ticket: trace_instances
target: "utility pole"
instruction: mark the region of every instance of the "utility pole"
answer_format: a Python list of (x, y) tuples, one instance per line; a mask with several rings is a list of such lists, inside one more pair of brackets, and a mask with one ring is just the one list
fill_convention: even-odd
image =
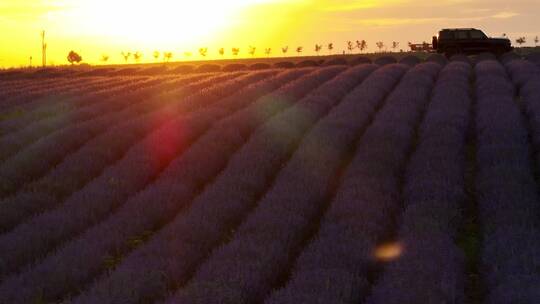
[(46, 65), (46, 52), (47, 44), (45, 42), (45, 33), (44, 29), (41, 33), (42, 43), (42, 66), (45, 67)]
[(29, 59), (29, 67), (32, 67), (32, 56), (30, 56)]

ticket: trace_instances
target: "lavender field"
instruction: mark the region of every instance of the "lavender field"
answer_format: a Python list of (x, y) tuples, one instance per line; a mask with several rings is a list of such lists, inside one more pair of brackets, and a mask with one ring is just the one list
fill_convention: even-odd
[(438, 304), (478, 303), (509, 304), (540, 303), (540, 61), (507, 54), (500, 59), (485, 55), (472, 58), (456, 55), (450, 62), (441, 56), (390, 58), (268, 63), (138, 68), (60, 69), (0, 72), (0, 304), (35, 303), (109, 304), (238, 303), (292, 304), (297, 303)]

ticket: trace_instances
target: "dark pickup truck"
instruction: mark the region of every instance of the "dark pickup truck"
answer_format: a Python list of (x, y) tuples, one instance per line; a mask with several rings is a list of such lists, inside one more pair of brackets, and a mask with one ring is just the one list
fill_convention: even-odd
[(438, 36), (433, 36), (433, 49), (440, 53), (444, 53), (448, 58), (455, 54), (466, 54), (468, 55), (489, 52), (498, 55), (511, 51), (513, 49), (510, 40), (505, 38), (490, 38), (480, 30), (472, 28), (462, 28), (458, 29), (444, 29), (440, 31)]

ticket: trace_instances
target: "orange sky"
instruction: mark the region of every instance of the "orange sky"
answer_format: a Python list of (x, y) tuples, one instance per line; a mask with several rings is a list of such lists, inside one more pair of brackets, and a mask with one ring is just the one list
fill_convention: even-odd
[[(512, 38), (525, 35), (531, 45), (535, 35), (540, 35), (540, 22), (536, 16), (540, 8), (540, 0), (441, 0), (429, 5), (428, 1), (408, 0), (357, 1), (351, 0), (200, 0), (194, 1), (178, 0), (0, 0), (0, 67), (14, 67), (28, 65), (32, 55), (34, 66), (41, 62), (40, 30), (46, 30), (48, 47), (48, 64), (66, 64), (67, 53), (72, 49), (80, 53), (85, 63), (98, 64), (103, 53), (110, 56), (109, 63), (123, 62), (120, 51), (139, 52), (143, 54), (141, 62), (153, 62), (152, 51), (171, 51), (174, 55), (173, 60), (202, 59), (197, 50), (201, 47), (208, 47), (208, 58), (219, 58), (218, 49), (225, 46), (226, 51), (225, 58), (231, 57), (230, 47), (237, 47), (241, 49), (239, 57), (251, 57), (247, 52), (250, 45), (257, 47), (256, 56), (264, 57), (264, 48), (272, 48), (272, 56), (280, 55), (280, 47), (287, 45), (292, 49), (303, 45), (306, 55), (313, 54), (315, 43), (325, 44), (334, 42), (337, 53), (345, 49), (347, 40), (366, 39), (372, 51), (376, 41), (382, 40), (389, 46), (393, 40), (400, 42), (400, 47), (405, 49), (408, 41), (419, 42), (429, 39), (440, 27), (476, 27), (484, 29), (489, 35), (498, 36), (505, 32)], [(192, 57), (186, 57), (185, 52), (192, 52)]]

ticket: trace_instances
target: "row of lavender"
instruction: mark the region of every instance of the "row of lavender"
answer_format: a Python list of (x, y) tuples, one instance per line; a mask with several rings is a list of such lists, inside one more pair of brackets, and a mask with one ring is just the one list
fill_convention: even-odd
[[(221, 226), (215, 227), (216, 223), (210, 226), (204, 235), (198, 235), (192, 236), (192, 229), (193, 225), (201, 226), (200, 220), (210, 217), (214, 221), (239, 222), (233, 219), (226, 221), (223, 217), (237, 217), (235, 210), (249, 210), (249, 207), (239, 205), (247, 199), (251, 200), (258, 195), (253, 194), (246, 197), (246, 194), (242, 194), (242, 198), (239, 202), (239, 197), (234, 196), (235, 190), (230, 190), (224, 193), (225, 187), (215, 192), (210, 196), (214, 203), (205, 207), (196, 208), (201, 212), (206, 211), (206, 216), (199, 214), (196, 222), (188, 221), (180, 221), (176, 229), (172, 229), (167, 233), (171, 236), (165, 237), (156, 244), (150, 243), (155, 247), (140, 251), (135, 258), (129, 257), (127, 261), (113, 274), (113, 279), (101, 284), (93, 291), (89, 297), (83, 297), (83, 301), (110, 301), (114, 302), (114, 299), (129, 299), (136, 302), (142, 299), (144, 301), (150, 301), (157, 292), (163, 292), (171, 285), (173, 286), (186, 280), (186, 276), (190, 273), (189, 269), (194, 266), (190, 262), (195, 256), (204, 257), (204, 252), (198, 252), (199, 246), (207, 242), (207, 238), (214, 239), (212, 235), (221, 231), (227, 232), (230, 228)], [(257, 229), (259, 220), (266, 219), (270, 223), (275, 222), (272, 226), (278, 231), (269, 230), (277, 234), (271, 236), (276, 237), (282, 233), (286, 236), (295, 231), (287, 232), (281, 231), (279, 227), (282, 229), (290, 230), (295, 226), (287, 225), (278, 225), (282, 224), (281, 220), (292, 220), (291, 216), (296, 214), (296, 209), (288, 210), (290, 216), (286, 217), (275, 216), (275, 212), (282, 209), (275, 210), (272, 206), (283, 200), (282, 204), (286, 204), (292, 199), (300, 199), (305, 202), (304, 208), (308, 207), (308, 202), (319, 201), (319, 206), (324, 199), (325, 195), (318, 192), (311, 194), (309, 193), (318, 186), (330, 183), (328, 179), (335, 177), (336, 166), (342, 161), (340, 157), (336, 157), (343, 153), (348, 149), (347, 141), (354, 141), (354, 131), (347, 136), (344, 142), (337, 142), (337, 147), (341, 147), (342, 151), (333, 151), (328, 147), (325, 148), (331, 150), (326, 153), (321, 154), (326, 157), (323, 160), (315, 158), (306, 164), (304, 162), (313, 156), (314, 149), (318, 150), (322, 149), (320, 139), (322, 134), (324, 139), (333, 138), (327, 135), (332, 135), (336, 136), (339, 134), (327, 134), (329, 128), (333, 125), (334, 131), (344, 131), (340, 126), (341, 119), (333, 121), (329, 119), (326, 123), (322, 122), (318, 128), (311, 133), (311, 140), (306, 139), (291, 161), (280, 174), (271, 189), (271, 193), (266, 193), (262, 202), (258, 204), (266, 207), (257, 207), (254, 212), (260, 216), (250, 216), (247, 222), (241, 226), (248, 226), (252, 223), (252, 228), (244, 228), (247, 229)], [(288, 265), (284, 265), (279, 269), (272, 270), (277, 264), (270, 263), (258, 271), (261, 276), (253, 275), (251, 278), (259, 282), (266, 276), (275, 276), (276, 271), (286, 271)], [(206, 297), (198, 300), (203, 301), (214, 299), (216, 300), (223, 299), (214, 293), (221, 291), (215, 289), (216, 284), (213, 284), (205, 290), (211, 294), (202, 293), (198, 295)], [(362, 120), (358, 121), (354, 121), (355, 116), (350, 112), (346, 112), (344, 107), (340, 112), (341, 115), (348, 114), (354, 129), (362, 125)], [(261, 293), (260, 289), (251, 290), (248, 286), (244, 288), (239, 295), (241, 299), (249, 296), (251, 292)], [(307, 174), (307, 181), (310, 185), (303, 184), (303, 181), (306, 177), (306, 165), (308, 168), (312, 167), (321, 169), (313, 172), (315, 175)], [(237, 275), (249, 275), (250, 271), (244, 271), (245, 269), (233, 267), (228, 267), (227, 269), (236, 273), (243, 271)], [(232, 180), (226, 184), (230, 187), (237, 184), (238, 180), (228, 176), (222, 181), (226, 182)], [(368, 88), (374, 86), (375, 82), (369, 82), (363, 87), (361, 91), (356, 93), (365, 93)], [(352, 102), (357, 100), (361, 95), (356, 95), (348, 101), (349, 111), (353, 105)], [(219, 258), (214, 258), (212, 265), (222, 269), (218, 262), (223, 260)], [(296, 193), (289, 191), (285, 191), (291, 187), (296, 188), (300, 187), (301, 192)], [(279, 253), (279, 248), (271, 251), (272, 254), (281, 254), (281, 258), (286, 257), (286, 253)], [(220, 280), (220, 286), (228, 281), (231, 284), (238, 284), (238, 281), (231, 282), (224, 278)], [(247, 176), (241, 181), (246, 184), (252, 176)], [(181, 264), (177, 265), (178, 254), (182, 254)], [(170, 276), (174, 276), (177, 280), (167, 284), (167, 280), (171, 280)], [(142, 295), (134, 295), (132, 290), (140, 290)], [(213, 214), (218, 210), (225, 208), (221, 214)], [(246, 265), (242, 260), (233, 265)], [(162, 261), (162, 255), (169, 256), (166, 261)], [(226, 295), (228, 290), (221, 290), (222, 296)], [(271, 203), (265, 201), (276, 195), (278, 196), (273, 198)], [(160, 286), (152, 287), (158, 282), (163, 282)], [(295, 233), (302, 233), (303, 229), (298, 226), (299, 231)], [(246, 278), (243, 282), (247, 284), (251, 281)], [(369, 102), (366, 106), (365, 110), (369, 110), (370, 107)], [(170, 243), (175, 239), (179, 239), (178, 243)], [(262, 239), (270, 242), (271, 237)], [(378, 78), (376, 83), (380, 84), (381, 78)], [(155, 262), (166, 263), (159, 266)], [(199, 283), (193, 288), (201, 288)], [(291, 175), (296, 175), (296, 178), (290, 179)], [(255, 186), (255, 183), (250, 183), (251, 188)], [(356, 107), (364, 108), (357, 103)], [(305, 198), (301, 198), (302, 195), (309, 195)], [(373, 92), (379, 95), (382, 92)], [(185, 253), (182, 252), (185, 247), (186, 249)], [(376, 103), (378, 99), (371, 102)], [(269, 227), (268, 225), (263, 225), (263, 227)], [(193, 250), (186, 250), (189, 248), (193, 248)], [(272, 208), (266, 211), (265, 208)], [(148, 289), (154, 289), (159, 288), (153, 291)], [(394, 76), (399, 78), (399, 74)], [(364, 114), (369, 116), (369, 112)], [(243, 174), (238, 171), (238, 175)], [(296, 182), (299, 186), (294, 186)], [(321, 191), (325, 191), (323, 186)], [(280, 212), (288, 211), (284, 209)], [(243, 246), (236, 243), (239, 247)], [(237, 170), (243, 170), (243, 167)], [(311, 211), (312, 214), (317, 212)], [(185, 233), (181, 232), (186, 229)], [(320, 176), (322, 180), (318, 180)], [(196, 240), (197, 244), (193, 244)], [(268, 249), (264, 245), (264, 249)], [(245, 157), (240, 158), (245, 160)], [(248, 174), (243, 173), (244, 176)], [(326, 166), (327, 162), (329, 167)]]
[(44, 85), (45, 86), (50, 85), (59, 81), (55, 79), (48, 79), (37, 82), (30, 79), (20, 79), (7, 82), (9, 81), (4, 81), (0, 82), (0, 100), (4, 100), (13, 96), (25, 92), (27, 88), (33, 89), (36, 86)]
[[(503, 303), (513, 300), (532, 303), (540, 301), (540, 242), (540, 202), (529, 199), (532, 204), (522, 211), (513, 209), (521, 207), (523, 203), (518, 201), (523, 197), (519, 195), (516, 201), (512, 201), (512, 212), (508, 215), (510, 222), (508, 223), (509, 229), (503, 232), (497, 230), (493, 237), (499, 238), (493, 242), (493, 250), (500, 250), (497, 256), (489, 257), (490, 261), (495, 261), (500, 264), (495, 271), (491, 268), (493, 280), (498, 284), (496, 292), (492, 295), (493, 303)], [(532, 147), (528, 147), (529, 154), (533, 156), (532, 162), (535, 166), (533, 172), (523, 170), (537, 179), (534, 186), (538, 186), (538, 173), (540, 169), (540, 66), (525, 60), (516, 60), (508, 63), (505, 66), (518, 91), (518, 100), (528, 121), (519, 123), (528, 125), (530, 132), (528, 137)], [(522, 178), (517, 179), (521, 189), (530, 187), (531, 179), (527, 176), (526, 181)], [(521, 211), (525, 214), (523, 220), (516, 220)], [(511, 242), (516, 245), (507, 246)], [(504, 82), (508, 82), (506, 76)]]
[(533, 166), (526, 122), (519, 108), (514, 101), (515, 91), (514, 86), (510, 81), (503, 66), (493, 60), (476, 65), (477, 117), (476, 121), (477, 139), (477, 159), (478, 167), (476, 187), (477, 187), (479, 212), (483, 236), (481, 263), (481, 269), (487, 289), (489, 303), (532, 303), (538, 300), (540, 277), (538, 271), (540, 264), (540, 240), (539, 236), (540, 208), (537, 184), (534, 178)]
[[(12, 106), (27, 108), (27, 103), (41, 97), (49, 96), (59, 91), (65, 95), (73, 93), (80, 87), (86, 87), (91, 83), (102, 83), (118, 81), (125, 78), (134, 79), (142, 79), (150, 76), (162, 78), (177, 77), (190, 71), (184, 71), (180, 74), (167, 74), (167, 67), (151, 67), (151, 68), (139, 70), (140, 73), (132, 73), (132, 76), (126, 77), (129, 73), (121, 73), (112, 69), (97, 69), (93, 71), (97, 72), (101, 71), (104, 73), (94, 73), (97, 75), (106, 77), (77, 77), (83, 75), (72, 75), (68, 78), (57, 78), (23, 79), (0, 82), (0, 109), (4, 110), (8, 109)], [(409, 65), (414, 65), (423, 61), (415, 56), (406, 56), (398, 60), (391, 56), (383, 56), (374, 60), (373, 62), (380, 65), (390, 64), (398, 62)], [(226, 72), (245, 70), (250, 70), (246, 65), (238, 63), (234, 63), (221, 68), (217, 65), (211, 65), (218, 68), (208, 72), (215, 72), (219, 71)], [(296, 65), (292, 63), (279, 63), (276, 67), (296, 67), (316, 66), (320, 65), (316, 61), (307, 60)], [(324, 65), (346, 65), (350, 63), (342, 58), (338, 58), (327, 61)], [(360, 57), (352, 60), (350, 64), (372, 63), (372, 60), (366, 57)], [(446, 59), (438, 54), (428, 57), (428, 61), (440, 62), (444, 63)], [(267, 64), (254, 64), (262, 68), (272, 68)], [(126, 71), (137, 71), (137, 68), (127, 68)], [(144, 73), (145, 70), (157, 73)], [(123, 77), (113, 77), (117, 75), (126, 75)], [(91, 71), (88, 75), (93, 75)]]
[[(62, 118), (54, 118), (43, 121), (23, 130), (24, 134), (9, 137), (20, 143), (23, 137), (31, 144), (27, 146), (23, 143), (21, 147), (9, 142), (9, 154), (0, 170), (0, 197), (4, 197), (20, 189), (21, 185), (40, 177), (52, 167), (59, 163), (65, 156), (76, 151), (89, 140), (95, 138), (114, 126), (125, 123), (140, 116), (149, 115), (158, 123), (168, 117), (174, 116), (175, 104), (180, 104), (179, 108), (183, 108), (182, 97), (195, 94), (204, 95), (204, 92), (199, 93), (199, 91), (222, 81), (236, 78), (237, 74), (224, 74), (193, 82), (185, 82), (189, 79), (181, 79), (177, 83), (165, 84), (170, 90), (163, 89), (156, 98), (152, 89), (134, 92), (129, 96), (121, 96), (113, 102), (98, 103), (75, 113), (72, 121), (67, 124), (60, 122)], [(55, 130), (51, 133), (44, 132), (44, 124)], [(89, 112), (93, 113), (90, 119), (85, 115)], [(192, 106), (197, 106), (196, 102), (186, 103)], [(168, 104), (175, 99), (176, 103)], [(21, 152), (16, 148), (22, 148)]]
[[(47, 79), (49, 80), (39, 81), (24, 80), (14, 81), (2, 81), (0, 84), (0, 97), (3, 102), (12, 98), (18, 97), (22, 94), (31, 92), (34, 90), (42, 90), (50, 88), (50, 86), (64, 86), (68, 84), (76, 85), (78, 83), (73, 79), (63, 79), (59, 80)], [(89, 78), (81, 82), (84, 83), (90, 83), (97, 80), (102, 80), (97, 78)]]
[[(320, 246), (306, 247), (287, 286), (268, 299), (268, 303), (351, 303), (360, 301), (366, 294), (370, 293), (367, 303), (463, 303), (465, 299), (465, 259), (456, 241), (459, 226), (463, 224), (463, 205), (469, 202), (465, 194), (465, 144), (469, 121), (470, 101), (469, 89), (470, 65), (453, 63), (447, 66), (440, 77), (433, 95), (433, 99), (419, 134), (419, 144), (408, 166), (405, 189), (403, 189), (404, 213), (400, 216), (399, 245), (404, 254), (395, 262), (391, 262), (370, 292), (368, 278), (360, 274), (370, 272), (376, 242), (362, 242), (362, 239), (372, 240), (392, 216), (377, 217), (370, 205), (362, 205), (358, 216), (350, 204), (342, 209), (342, 215), (352, 219), (344, 229), (345, 221), (337, 222), (326, 234), (328, 238), (315, 242)], [(536, 184), (532, 175), (526, 126), (514, 100), (514, 89), (500, 64), (494, 61), (487, 61), (476, 64), (476, 92), (478, 100), (475, 123), (477, 136), (477, 175), (476, 184), (483, 239), (480, 268), (487, 303), (534, 303), (540, 300), (540, 279), (539, 270), (540, 243), (538, 227), (540, 211)], [(535, 137), (540, 129), (538, 124), (539, 78), (528, 79), (522, 93)], [(193, 297), (174, 298), (170, 303), (192, 303)], [(521, 68), (518, 80), (530, 77), (532, 73)], [(354, 189), (355, 194), (369, 180), (366, 175)], [(358, 247), (346, 247), (348, 232)], [(334, 208), (339, 205), (334, 202), (326, 216), (330, 217)], [(380, 208), (380, 202), (393, 200), (380, 197), (376, 207)], [(369, 185), (371, 194), (377, 185)], [(539, 147), (535, 138), (536, 156)], [(325, 220), (320, 230), (325, 232)], [(397, 193), (384, 189), (386, 194)], [(372, 220), (371, 232), (368, 225)]]
[[(56, 252), (52, 252), (43, 262), (7, 279), (0, 289), (1, 298), (16, 302), (23, 302), (41, 293), (47, 298), (53, 298), (78, 289), (79, 285), (87, 283), (95, 276), (107, 269), (103, 262), (107, 256), (130, 249), (128, 240), (152, 229), (175, 214), (171, 209), (181, 209), (181, 205), (172, 200), (181, 188), (174, 187), (168, 192), (163, 192), (161, 200), (156, 194), (159, 183), (137, 196), (132, 195), (156, 178), (170, 187), (170, 178), (175, 176), (165, 172), (157, 176), (166, 163), (156, 169), (152, 151), (143, 151), (152, 145), (152, 141), (166, 134), (162, 132), (135, 147), (116, 165), (109, 168), (97, 179), (70, 198), (66, 206), (55, 213), (63, 216), (60, 220), (66, 224), (56, 229), (59, 234), (42, 235), (36, 232), (42, 227), (37, 224), (30, 233), (36, 236), (38, 242), (46, 246), (51, 237), (61, 240), (81, 232), (91, 223), (98, 223), (100, 218), (105, 220)], [(207, 179), (216, 175), (227, 160), (227, 155), (233, 153), (240, 139), (248, 135), (249, 129), (254, 128), (272, 115), (287, 107), (293, 102), (342, 70), (342, 68), (330, 68), (312, 72), (296, 81), (291, 81), (309, 71), (299, 70), (284, 73), (271, 81), (239, 90), (247, 84), (235, 86), (234, 91), (240, 91), (229, 98), (216, 103), (217, 108), (207, 108), (202, 111), (210, 113), (227, 109), (235, 110), (262, 93), (270, 91), (286, 83), (288, 85), (274, 93), (261, 98), (251, 106), (220, 123), (196, 142), (183, 155), (168, 165), (169, 171), (189, 170), (180, 176), (191, 177), (189, 185), (195, 187), (192, 191), (196, 193), (206, 183), (200, 174), (208, 173)], [(176, 147), (168, 153), (170, 160), (181, 151), (188, 148)], [(148, 194), (144, 193), (151, 193), (152, 201), (163, 206), (148, 206)], [(111, 178), (115, 186), (107, 193), (101, 190), (110, 188)], [(182, 124), (178, 124), (172, 131), (182, 131)], [(116, 209), (117, 211), (105, 219), (104, 216)], [(79, 225), (82, 218), (87, 225)], [(100, 195), (101, 199), (95, 200), (95, 195)], [(18, 233), (12, 233), (12, 237), (17, 238)], [(89, 254), (96, 259), (89, 260)], [(161, 131), (172, 130), (164, 127)], [(21, 250), (26, 250), (19, 242)], [(140, 213), (145, 216), (133, 216)]]
[[(184, 77), (168, 81), (163, 81), (159, 79), (150, 79), (104, 89), (80, 96), (66, 99), (56, 96), (51, 96), (42, 107), (38, 106), (33, 110), (22, 116), (0, 122), (0, 128), (2, 135), (0, 142), (8, 149), (3, 149), (0, 153), (0, 161), (3, 161), (40, 139), (69, 127), (105, 116), (117, 112), (125, 112), (134, 105), (140, 104), (136, 109), (152, 108), (152, 104), (156, 104), (155, 95), (162, 95), (167, 92), (177, 90), (191, 83), (196, 83), (203, 78)], [(49, 112), (48, 108), (62, 107), (63, 102), (70, 105), (62, 111)], [(43, 109), (52, 115), (43, 115)], [(33, 121), (27, 117), (34, 117)]]
[[(1, 253), (0, 273), (5, 274), (42, 255), (63, 240), (103, 217), (118, 204), (152, 180), (174, 156), (224, 113), (208, 110), (196, 113), (190, 118), (181, 115), (198, 108), (208, 106), (222, 97), (229, 95), (254, 81), (267, 77), (269, 73), (259, 73), (228, 81), (184, 98), (163, 100), (166, 109), (156, 109), (149, 114), (139, 117), (132, 115), (130, 120), (124, 122), (85, 144), (77, 152), (53, 155), (63, 161), (41, 179), (26, 186), (26, 190), (6, 201), (6, 216), (2, 217), (4, 226), (8, 228), (38, 211), (43, 212), (18, 225), (11, 231), (0, 236), (1, 246), (7, 250)], [(102, 208), (97, 208), (96, 200)], [(55, 152), (62, 151), (56, 147)]]
[(267, 196), (269, 188), (278, 183), (280, 170), (283, 164), (295, 150), (305, 133), (333, 106), (351, 89), (370, 74), (376, 68), (370, 65), (353, 69), (341, 74), (306, 97), (296, 103), (292, 108), (270, 120), (258, 129), (234, 155), (225, 168), (205, 190), (191, 202), (191, 208), (184, 213), (178, 215), (173, 222), (163, 229), (147, 244), (126, 258), (115, 272), (101, 280), (88, 292), (72, 301), (76, 303), (91, 303), (97, 301), (105, 303), (114, 303), (115, 299), (124, 298), (134, 302), (148, 302), (155, 298), (163, 297), (167, 291), (185, 283), (212, 250), (228, 239), (230, 235), (257, 204), (260, 197)]
[[(92, 77), (87, 79), (67, 78), (62, 80), (30, 81), (20, 85), (15, 85), (8, 82), (2, 82), (5, 86), (0, 92), (0, 110), (3, 112), (15, 109), (17, 108), (28, 109), (37, 104), (38, 104), (52, 95), (68, 94), (93, 85), (104, 84), (113, 81), (119, 81), (115, 79), (109, 79), (102, 77)], [(142, 79), (142, 77), (131, 78), (134, 79)]]
[[(5, 96), (10, 91), (14, 91), (19, 93), (17, 97), (20, 99), (33, 102), (24, 103), (22, 102), (15, 102), (14, 112), (18, 112), (22, 106), (25, 110), (32, 109), (32, 115), (25, 114), (24, 116), (26, 123), (33, 118), (38, 118), (44, 115), (52, 115), (67, 107), (71, 107), (71, 101), (79, 101), (71, 97), (92, 92), (94, 88), (104, 85), (111, 86), (117, 83), (146, 80), (148, 77), (118, 77), (106, 78), (103, 77), (99, 78), (82, 79), (78, 81), (71, 79), (33, 81), (5, 82), (0, 85), (0, 104), (4, 107), (9, 104), (14, 102)], [(174, 77), (159, 77), (160, 81), (167, 81)], [(515, 58), (507, 56), (501, 60), (504, 61)], [(47, 101), (46, 105), (42, 108), (34, 106), (45, 103)], [(417, 61), (406, 63), (413, 65), (419, 63), (418, 58)], [(9, 117), (9, 111), (4, 111), (3, 115)], [(51, 100), (55, 100), (53, 105), (49, 104)], [(44, 92), (39, 93), (33, 92), (35, 90)], [(3, 126), (0, 126), (0, 130), (3, 130)], [(402, 60), (406, 61), (407, 57)], [(440, 63), (444, 63), (443, 59)], [(67, 103), (65, 99), (69, 99)], [(483, 59), (490, 59), (488, 57)]]
[(326, 213), (315, 236), (296, 261), (290, 278), (283, 288), (273, 293), (265, 302), (270, 303), (357, 303), (365, 299), (369, 292), (370, 278), (373, 274), (373, 250), (378, 243), (389, 236), (395, 225), (394, 221), (399, 212), (400, 204), (400, 187), (403, 168), (413, 144), (414, 135), (433, 86), (434, 81), (441, 67), (434, 64), (423, 64), (411, 70), (387, 99), (386, 103), (358, 143), (357, 152), (344, 174), (341, 184)]
[[(104, 131), (96, 139), (87, 141), (77, 153), (65, 152), (60, 167), (46, 170), (47, 175), (18, 192), (18, 200), (5, 200), (18, 221), (5, 216), (6, 229), (16, 229), (0, 237), (2, 248), (18, 241), (7, 253), (5, 275), (27, 264), (20, 273), (8, 276), (0, 285), (0, 302), (24, 303), (33, 300), (58, 300), (84, 288), (85, 292), (72, 300), (76, 303), (149, 303), (179, 289), (169, 302), (194, 303), (266, 301), (270, 303), (311, 302), (350, 303), (365, 299), (370, 303), (464, 302), (464, 257), (454, 242), (464, 206), (464, 142), (470, 114), (470, 65), (452, 62), (441, 71), (420, 130), (417, 126), (439, 66), (425, 63), (410, 70), (371, 123), (371, 117), (406, 69), (402, 66), (388, 66), (372, 73), (375, 68), (368, 65), (346, 71), (284, 113), (268, 121), (251, 136), (256, 127), (325, 80), (340, 72), (342, 68), (327, 69), (325, 76), (312, 75), (311, 88), (305, 77), (288, 85), (248, 106), (249, 102), (308, 72), (300, 71), (254, 76), (238, 88), (256, 83), (221, 101), (214, 101), (229, 94), (202, 94), (212, 101), (190, 114), (180, 109), (157, 125), (148, 124), (144, 115)], [(539, 298), (538, 258), (540, 249), (538, 237), (539, 208), (526, 124), (514, 101), (515, 90), (502, 66), (493, 60), (476, 64), (477, 193), (483, 237), (481, 270), (489, 303), (533, 302)], [(539, 83), (537, 67), (519, 59), (505, 64), (518, 88), (530, 128), (536, 155), (540, 149), (536, 134), (540, 134)], [(397, 261), (388, 265), (373, 287), (371, 281), (378, 271), (372, 255), (377, 244), (388, 238), (398, 239), (405, 254)], [(358, 151), (342, 178), (338, 189), (334, 189), (344, 167), (356, 141)], [(96, 205), (95, 196), (105, 185), (120, 193), (109, 193)], [(18, 226), (16, 224), (42, 209), (56, 208)], [(140, 130), (137, 136), (115, 143), (130, 129)], [(134, 163), (141, 163), (142, 176), (129, 176)], [(159, 151), (147, 151), (158, 142), (173, 138)], [(319, 122), (316, 121), (348, 93), (344, 100)], [(24, 209), (18, 210), (33, 193), (35, 200)], [(404, 165), (416, 140), (417, 144), (406, 170)], [(28, 243), (34, 248), (28, 256), (23, 251)], [(100, 156), (83, 164), (90, 154)], [(46, 224), (59, 219), (59, 227)], [(30, 233), (19, 240), (19, 231)], [(354, 84), (366, 79), (350, 93)], [(303, 136), (316, 122), (315, 129)], [(98, 175), (97, 187), (91, 187)], [(110, 274), (104, 271), (118, 267)]]
[[(452, 73), (450, 87), (442, 87), (439, 96), (436, 90), (421, 133), (418, 147), (410, 162), (404, 194), (405, 206), (398, 238), (404, 254), (385, 269), (382, 278), (377, 282), (367, 303), (462, 303), (470, 300), (465, 292), (472, 287), (488, 303), (537, 303), (540, 299), (540, 276), (538, 272), (540, 251), (539, 227), (540, 203), (530, 155), (528, 132), (523, 116), (514, 100), (514, 86), (509, 80), (503, 67), (498, 62), (489, 60), (478, 63), (475, 67), (476, 116), (474, 120), (474, 130), (476, 134), (476, 169), (474, 198), (465, 196), (465, 146), (470, 98), (468, 94), (468, 66), (459, 67), (463, 71)], [(478, 204), (478, 217), (481, 233), (480, 266), (481, 286), (466, 286), (465, 269), (465, 258), (457, 243), (459, 225), (463, 225), (463, 212), (470, 207), (471, 199), (476, 199)], [(534, 122), (534, 107), (538, 107), (538, 87), (531, 83), (531, 76), (539, 72), (523, 61), (516, 61), (507, 65), (518, 87), (525, 85), (522, 94), (525, 100), (526, 111), (533, 124), (531, 130), (534, 138), (540, 129)]]
[[(41, 138), (51, 134), (78, 122), (86, 121), (107, 113), (118, 111), (129, 105), (130, 95), (136, 92), (140, 93), (156, 87), (158, 81), (152, 80), (146, 81), (138, 81), (101, 89), (94, 92), (71, 98), (63, 98), (56, 96), (51, 96), (50, 100), (55, 102), (47, 102), (45, 105), (37, 107), (33, 110), (25, 112), (25, 114), (11, 119), (7, 119), (0, 122), (0, 128), (1, 132), (0, 143), (5, 148), (0, 151), (0, 162), (2, 162)], [(119, 98), (120, 95), (125, 98)]]
[[(194, 94), (196, 88), (205, 85), (213, 80), (222, 80), (214, 77), (203, 81), (190, 84), (182, 90), (184, 98), (179, 98), (169, 94), (144, 101), (137, 105), (134, 101), (122, 114), (129, 120), (110, 125), (104, 125), (102, 119), (91, 120), (82, 124), (88, 128), (97, 128), (104, 133), (98, 134), (86, 142), (76, 141), (83, 145), (74, 152), (66, 151), (56, 148), (56, 158), (52, 158), (50, 154), (39, 160), (43, 168), (40, 172), (34, 167), (11, 167), (14, 172), (19, 173), (26, 168), (25, 177), (39, 176), (41, 172), (46, 173), (43, 177), (30, 183), (25, 184), (16, 194), (3, 200), (4, 211), (0, 217), (0, 230), (5, 231), (10, 229), (27, 217), (35, 213), (50, 209), (98, 175), (108, 166), (119, 160), (131, 146), (152, 131), (172, 120), (178, 115), (185, 113), (212, 103), (224, 91), (229, 88), (230, 92), (244, 86), (249, 82), (270, 76), (272, 73), (264, 72), (229, 81), (201, 93)], [(17, 155), (28, 153), (29, 159), (33, 154), (26, 151), (33, 149), (39, 149), (46, 152), (60, 141), (65, 145), (70, 143), (70, 138), (80, 137), (81, 127), (67, 127), (67, 132), (58, 132), (48, 138), (44, 138)], [(143, 106), (148, 109), (149, 113), (141, 113), (133, 112), (133, 108)], [(4, 167), (0, 171), (6, 175), (10, 172)], [(112, 121), (117, 113), (108, 114), (113, 117), (107, 121)], [(212, 91), (216, 91), (215, 96), (210, 96)], [(7, 177), (13, 178), (13, 173)], [(60, 163), (54, 162), (61, 159)]]
[(83, 107), (93, 104), (95, 102), (100, 102), (107, 98), (117, 95), (122, 92), (142, 88), (164, 81), (165, 80), (154, 78), (127, 78), (123, 79), (113, 80), (103, 83), (92, 84), (83, 88), (78, 88), (67, 94), (59, 92), (53, 93), (27, 104), (27, 108), (19, 106), (9, 111), (6, 116), (11, 112), (20, 112), (20, 114), (10, 118), (6, 118), (0, 121), (0, 129), (2, 135), (12, 133), (40, 120), (59, 115), (64, 115)]
[[(41, 82), (30, 82), (19, 88), (15, 89), (16, 85), (12, 85), (0, 91), (0, 101), (3, 105), (2, 114), (2, 121), (8, 120), (12, 117), (19, 116), (29, 110), (32, 110), (37, 107), (45, 104), (44, 101), (48, 99), (53, 101), (52, 96), (68, 96), (74, 93), (76, 94), (81, 91), (90, 92), (88, 89), (104, 86), (114, 85), (121, 82), (142, 80), (146, 78), (140, 77), (135, 78), (113, 79), (108, 81), (105, 79), (91, 79), (77, 83), (73, 83), (66, 87), (61, 86), (57, 83), (51, 82), (39, 83)], [(55, 87), (55, 90), (49, 91), (48, 94), (44, 94), (41, 98), (26, 98), (26, 96), (34, 94), (38, 88), (42, 90), (46, 88), (50, 89)], [(23, 101), (17, 102), (15, 96), (19, 99), (23, 96)], [(12, 104), (12, 106), (7, 105)]]
[(456, 62), (448, 65), (441, 73), (431, 97), (431, 101), (419, 132), (417, 146), (407, 166), (403, 195), (403, 212), (400, 216), (397, 240), (403, 253), (398, 259), (387, 266), (379, 282), (375, 285), (368, 303), (463, 303), (465, 298), (464, 291), (465, 275), (464, 258), (460, 248), (455, 243), (459, 227), (463, 223), (462, 214), (466, 201), (465, 192), (465, 143), (470, 120), (471, 100), (470, 80), (472, 75), (471, 68), (468, 64)]

